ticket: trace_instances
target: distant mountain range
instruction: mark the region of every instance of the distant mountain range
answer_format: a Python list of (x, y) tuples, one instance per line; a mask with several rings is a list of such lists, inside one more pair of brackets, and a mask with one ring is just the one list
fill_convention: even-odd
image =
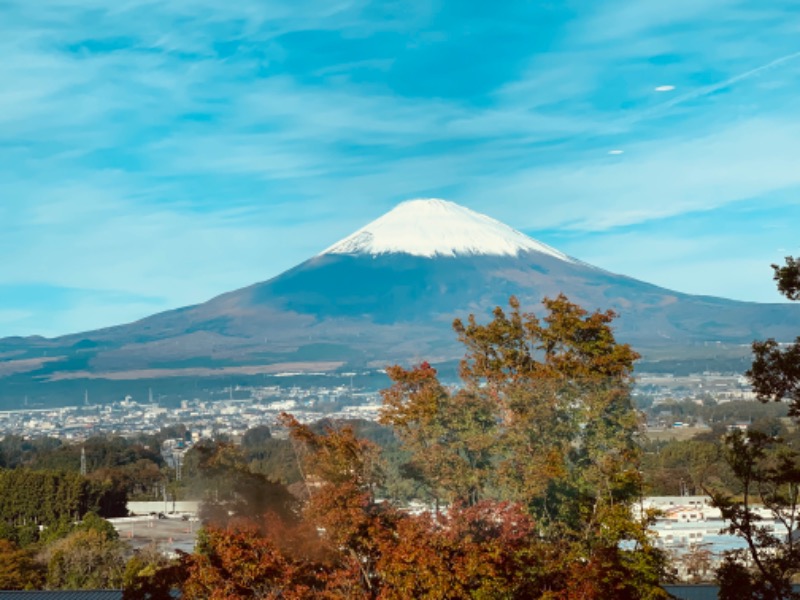
[(568, 256), (493, 219), (442, 199), (407, 201), (325, 251), (270, 280), (221, 295), (205, 303), (160, 313), (133, 323), (49, 339), (36, 337), (0, 339), (0, 398), (4, 381), (72, 381), (96, 379), (134, 380), (183, 376), (197, 378), (222, 373), (249, 375), (280, 371), (324, 371), (338, 368), (420, 360), (445, 361), (458, 358), (462, 353), (450, 326), (454, 317), (472, 313), (485, 318), (496, 305), (506, 306), (509, 295), (516, 295), (527, 310), (538, 311), (543, 297), (562, 293), (589, 310), (612, 308), (621, 315), (616, 324), (618, 338), (646, 351), (677, 356), (688, 346), (712, 343), (743, 344), (767, 337), (788, 341), (800, 331), (800, 306), (787, 304), (760, 304), (679, 293), (598, 268)]

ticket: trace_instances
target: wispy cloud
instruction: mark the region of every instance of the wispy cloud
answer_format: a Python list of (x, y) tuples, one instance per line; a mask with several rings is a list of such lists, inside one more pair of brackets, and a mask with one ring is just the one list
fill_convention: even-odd
[[(533, 233), (566, 232), (567, 251), (604, 260), (603, 245), (615, 240), (615, 264), (643, 277), (643, 269), (619, 259), (634, 242), (642, 265), (651, 260), (676, 276), (661, 280), (687, 291), (706, 291), (695, 276), (680, 280), (682, 253), (666, 256), (665, 248), (691, 247), (717, 266), (719, 294), (744, 296), (747, 269), (736, 269), (727, 285), (722, 260), (736, 240), (697, 230), (681, 244), (680, 227), (660, 245), (651, 231), (636, 238), (634, 229), (703, 213), (719, 215), (718, 232), (735, 226), (741, 218), (726, 207), (768, 202), (775, 213), (797, 207), (800, 124), (796, 116), (800, 54), (789, 2), (759, 3), (754, 0), (700, 0), (582, 3), (371, 3), (359, 0), (213, 2), (209, 0), (148, 1), (45, 0), (39, 3), (6, 2), (0, 26), (0, 224), (0, 285), (9, 292), (0, 297), (0, 334), (41, 332), (51, 334), (111, 324), (207, 297), (269, 277), (315, 253), (408, 196), (448, 196)], [(753, 246), (793, 247), (795, 234), (785, 229), (751, 237)], [(34, 308), (16, 291), (38, 285), (65, 292)]]

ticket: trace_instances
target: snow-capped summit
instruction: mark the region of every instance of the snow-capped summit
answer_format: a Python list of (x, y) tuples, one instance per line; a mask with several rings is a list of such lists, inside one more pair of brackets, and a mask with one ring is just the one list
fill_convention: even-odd
[(542, 314), (541, 299), (562, 294), (588, 310), (612, 308), (622, 314), (614, 329), (620, 340), (657, 352), (659, 358), (683, 359), (686, 344), (696, 348), (709, 341), (746, 346), (752, 339), (792, 340), (786, 334), (800, 327), (800, 305), (749, 303), (683, 294), (603, 270), (563, 254), (491, 218), (444, 200), (413, 200), (404, 203), (327, 250), (270, 279), (219, 296), (204, 303), (160, 313), (129, 324), (57, 338), (0, 338), (0, 354), (30, 356), (56, 357), (40, 365), (6, 369), (15, 382), (7, 386), (0, 367), (0, 402), (14, 402), (27, 391), (62, 401), (66, 388), (57, 383), (96, 377), (125, 381), (166, 375), (196, 379), (201, 371), (213, 378), (228, 369), (245, 377), (286, 370), (312, 372), (431, 360), (440, 363), (459, 360), (465, 353), (447, 323), (471, 314), (483, 323), (513, 295), (524, 309)]
[(392, 210), (325, 250), (320, 254), (376, 255), (401, 253), (424, 257), (478, 255), (516, 256), (523, 252), (538, 252), (569, 262), (576, 262), (566, 255), (496, 220), (449, 201), (438, 199), (415, 199), (401, 203)]

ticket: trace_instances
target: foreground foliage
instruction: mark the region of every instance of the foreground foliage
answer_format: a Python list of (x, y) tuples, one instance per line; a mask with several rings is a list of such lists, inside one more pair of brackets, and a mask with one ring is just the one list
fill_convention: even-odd
[(455, 322), (455, 328), (468, 351), (461, 369), (464, 385), (460, 391), (447, 390), (438, 380), (434, 369), (425, 363), (411, 369), (390, 368), (393, 386), (384, 393), (383, 422), (393, 427), (409, 456), (405, 469), (433, 503), (434, 510), (412, 515), (375, 498), (385, 476), (378, 449), (346, 427), (331, 426), (320, 432), (285, 415), (302, 479), (304, 500), (296, 510), (281, 502), (262, 516), (237, 516), (208, 527), (197, 554), (188, 557), (184, 597), (191, 599), (288, 598), (440, 599), (481, 598), (605, 598), (630, 599), (667, 597), (658, 585), (665, 557), (648, 543), (645, 522), (633, 518), (631, 508), (641, 491), (638, 442), (640, 420), (630, 401), (631, 371), (637, 355), (626, 345), (616, 343), (610, 326), (614, 313), (588, 313), (562, 296), (544, 302), (548, 314), (542, 319), (522, 312), (512, 297), (510, 315), (498, 308), (489, 324)]
[[(800, 523), (800, 453), (786, 446), (780, 438), (753, 430), (746, 432), (736, 431), (727, 436), (725, 458), (744, 487), (740, 501), (722, 494), (712, 492), (713, 503), (720, 508), (723, 517), (730, 522), (729, 531), (742, 537), (746, 543), (746, 549), (729, 553), (718, 574), (722, 589), (721, 598), (741, 598), (743, 589), (750, 590), (750, 596), (767, 600), (786, 600), (799, 597), (792, 593), (791, 583), (794, 575), (800, 573), (800, 541), (794, 537)], [(771, 518), (767, 524), (753, 506), (757, 504), (769, 511), (778, 523)]]
[[(753, 342), (754, 361), (751, 368), (747, 373), (760, 400), (765, 401), (776, 401), (789, 400), (789, 415), (800, 420), (800, 335), (794, 343), (783, 348), (775, 339)], [(787, 256), (785, 266), (772, 265), (778, 290), (790, 300), (800, 300), (800, 261)]]
[[(800, 573), (800, 461), (800, 451), (785, 440), (778, 431), (760, 431), (751, 429), (744, 433), (737, 431), (725, 436), (725, 459), (742, 486), (742, 499), (734, 499), (724, 494), (711, 492), (714, 501), (730, 524), (729, 531), (745, 539), (746, 549), (728, 554), (717, 575), (721, 585), (720, 599), (750, 597), (765, 600), (786, 600), (800, 598), (800, 594), (793, 593), (791, 583)], [(800, 336), (795, 343), (783, 349), (774, 339), (753, 343), (754, 361), (748, 375), (761, 401), (790, 401), (789, 415), (800, 420)], [(774, 275), (779, 291), (791, 300), (800, 300), (800, 262), (788, 256), (784, 267), (773, 265)], [(767, 509), (779, 524), (776, 531), (753, 509), (756, 503)]]
[(35, 589), (42, 585), (42, 570), (36, 562), (34, 552), (26, 548), (21, 548), (14, 542), (4, 539), (0, 539), (0, 590), (20, 590), (28, 588)]

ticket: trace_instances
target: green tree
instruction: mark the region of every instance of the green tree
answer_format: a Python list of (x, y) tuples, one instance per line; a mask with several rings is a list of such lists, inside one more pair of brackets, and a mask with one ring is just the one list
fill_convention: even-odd
[(772, 265), (774, 272), (774, 278), (777, 283), (778, 290), (784, 295), (791, 300), (800, 300), (800, 260), (790, 257), (785, 257), (785, 266)]
[[(743, 487), (741, 499), (737, 500), (723, 493), (711, 492), (714, 505), (720, 508), (723, 518), (729, 522), (728, 531), (745, 539), (746, 549), (728, 553), (727, 560), (717, 574), (723, 593), (731, 597), (741, 590), (742, 580), (746, 579), (755, 596), (764, 600), (786, 600), (800, 597), (792, 592), (791, 583), (794, 576), (800, 573), (800, 550), (795, 535), (800, 523), (800, 453), (786, 445), (780, 438), (751, 429), (746, 432), (736, 430), (725, 438), (725, 458)], [(773, 519), (766, 522), (754, 508), (757, 503), (772, 512)]]
[(440, 498), (448, 502), (460, 501), (475, 504), (483, 497), (490, 484), (492, 449), (495, 443), (497, 425), (491, 405), (484, 395), (463, 391), (452, 394), (438, 381), (436, 371), (427, 362), (408, 371), (397, 365), (386, 370), (395, 385), (383, 392), (384, 404), (381, 422), (392, 426), (412, 455), (412, 460), (405, 469), (406, 473), (425, 482), (437, 505)]
[(264, 425), (261, 425), (248, 429), (242, 437), (242, 447), (247, 450), (257, 449), (262, 446), (266, 442), (271, 439), (271, 432), (268, 426)]
[(173, 591), (179, 589), (186, 576), (186, 568), (184, 559), (168, 559), (154, 544), (135, 552), (126, 564), (123, 576), (123, 598), (133, 600), (170, 600), (175, 597)]
[(0, 488), (3, 492), (0, 496), (0, 521), (4, 521), (7, 525), (19, 528), (30, 528), (37, 533), (39, 525), (48, 526), (64, 519), (78, 519), (90, 511), (98, 512), (106, 516), (117, 516), (120, 512), (124, 513), (125, 500), (124, 489), (120, 492), (99, 481), (90, 481), (76, 473), (32, 470), (25, 468), (17, 468), (12, 470), (0, 470)]
[(695, 439), (648, 444), (642, 460), (642, 465), (647, 493), (653, 495), (680, 495), (685, 488), (692, 494), (702, 494), (706, 488), (728, 491), (732, 494), (740, 491), (741, 487), (724, 461), (719, 437), (713, 441)]
[(119, 538), (118, 533), (111, 522), (99, 516), (95, 513), (88, 513), (79, 524), (75, 528), (76, 531), (95, 531), (99, 533), (108, 540), (115, 540)]
[[(790, 416), (800, 419), (800, 335), (793, 344), (783, 348), (775, 339), (753, 342), (754, 361), (747, 374), (759, 399), (763, 401), (777, 401), (790, 400)], [(772, 265), (779, 291), (790, 300), (800, 300), (800, 261), (787, 256), (785, 266)]]
[(254, 448), (243, 448), (249, 462), (249, 466), (252, 471), (263, 475), (272, 480), (288, 484), (299, 482), (301, 478), (290, 441), (285, 439), (273, 438), (265, 441), (261, 446)]
[(119, 540), (108, 536), (102, 531), (92, 528), (74, 532), (62, 539), (55, 542), (46, 549), (44, 554), (47, 564), (46, 586), (50, 589), (116, 589), (121, 587), (126, 563), (127, 545)]
[[(791, 588), (792, 579), (800, 573), (800, 550), (796, 536), (800, 522), (800, 452), (785, 440), (780, 427), (749, 428), (746, 433), (736, 431), (725, 437), (725, 458), (743, 487), (740, 501), (720, 493), (712, 494), (713, 500), (730, 523), (729, 530), (746, 540), (746, 549), (729, 554), (717, 573), (721, 588), (720, 597), (733, 598), (746, 589), (754, 597), (766, 600), (783, 600), (800, 597)], [(794, 344), (782, 349), (774, 339), (753, 342), (754, 361), (747, 374), (761, 402), (790, 400), (789, 415), (800, 420), (800, 336)], [(800, 262), (787, 256), (785, 266), (772, 265), (778, 290), (790, 300), (800, 300)], [(774, 523), (764, 523), (753, 507), (754, 502), (761, 504), (772, 513)]]

